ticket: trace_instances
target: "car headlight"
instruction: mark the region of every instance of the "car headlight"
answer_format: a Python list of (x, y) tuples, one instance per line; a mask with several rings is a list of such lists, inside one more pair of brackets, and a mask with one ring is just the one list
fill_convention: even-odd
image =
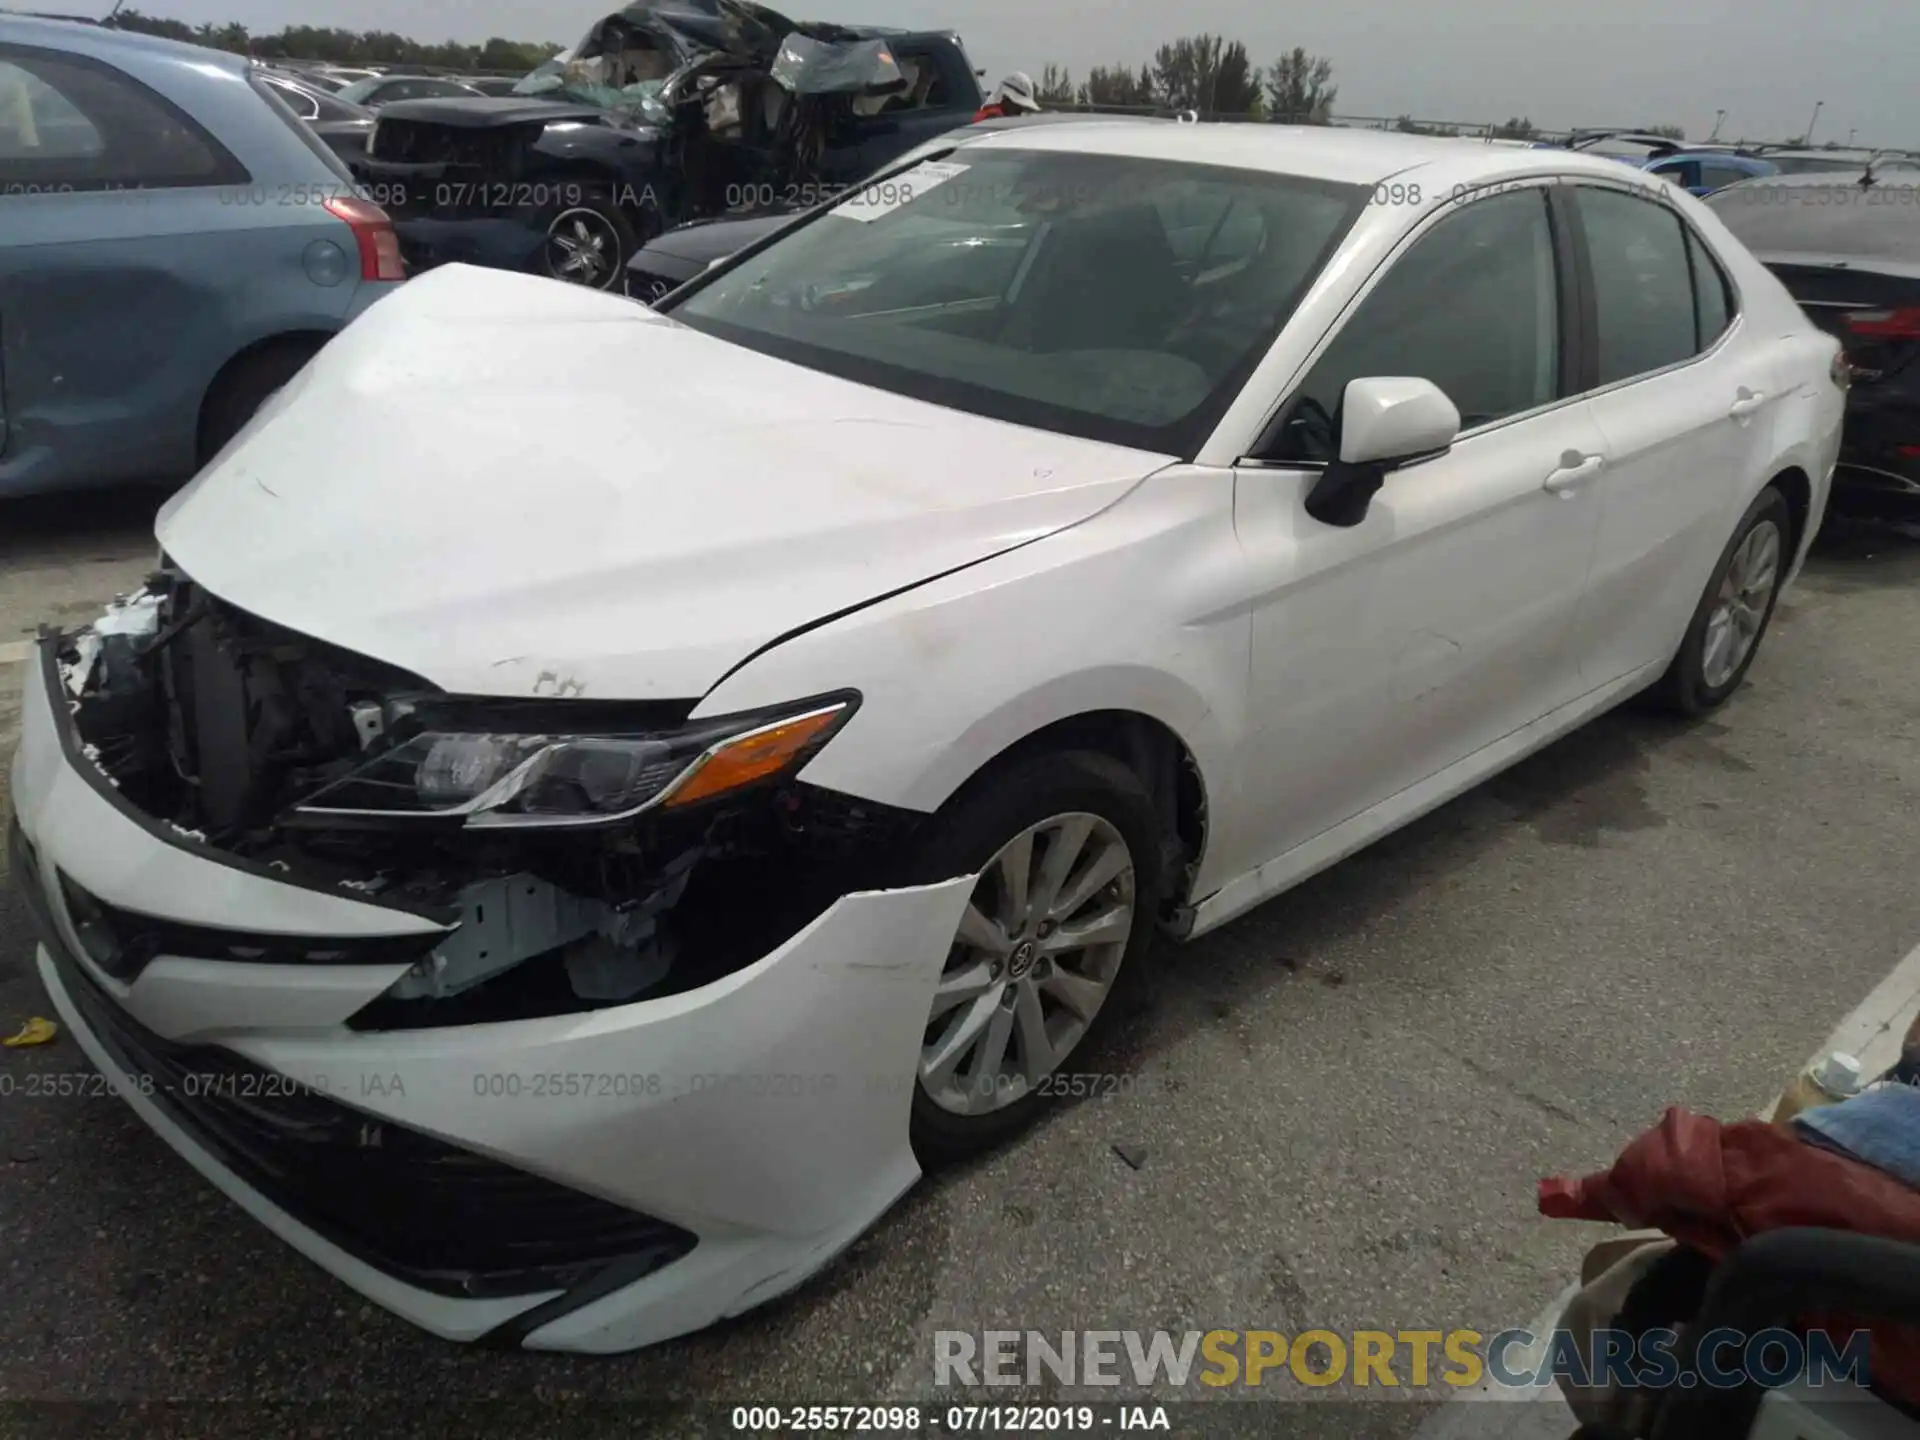
[(405, 739), (310, 797), (293, 811), (290, 820), (318, 823), (348, 819), (461, 823), (468, 829), (516, 827), (584, 827), (616, 823), (655, 809), (679, 809), (792, 773), (848, 720), (858, 702), (851, 695), (777, 713), (730, 717), (659, 733), (574, 735), (490, 733), (436, 727)]

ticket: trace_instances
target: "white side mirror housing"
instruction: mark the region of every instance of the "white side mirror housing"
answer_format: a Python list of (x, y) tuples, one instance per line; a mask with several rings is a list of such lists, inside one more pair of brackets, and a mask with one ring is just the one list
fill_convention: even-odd
[(1349, 464), (1396, 464), (1447, 450), (1459, 434), (1462, 416), (1454, 404), (1432, 381), (1416, 377), (1371, 377), (1352, 380), (1344, 391), (1339, 459)]

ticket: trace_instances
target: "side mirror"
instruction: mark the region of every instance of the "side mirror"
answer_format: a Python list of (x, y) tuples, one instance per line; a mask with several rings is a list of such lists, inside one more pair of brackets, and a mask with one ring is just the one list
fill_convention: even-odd
[(1459, 410), (1435, 384), (1419, 377), (1369, 377), (1350, 381), (1344, 393), (1339, 458), (1329, 463), (1306, 497), (1305, 508), (1318, 521), (1345, 528), (1360, 524), (1388, 472), (1446, 452), (1461, 430)]

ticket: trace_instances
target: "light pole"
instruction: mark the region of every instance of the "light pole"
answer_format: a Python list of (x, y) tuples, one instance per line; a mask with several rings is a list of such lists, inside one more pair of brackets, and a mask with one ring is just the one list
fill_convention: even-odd
[(1716, 140), (1719, 134), (1727, 112), (1723, 109), (1718, 109), (1716, 115), (1716, 122), (1708, 138), (1709, 142)]
[(1848, 134), (1848, 139), (1847, 143), (1849, 148), (1853, 147), (1854, 140), (1857, 133), (1857, 127), (1850, 127)]
[(1808, 126), (1802, 143), (1811, 148), (1814, 128), (1824, 104), (1824, 100), (1816, 102), (1813, 113)]

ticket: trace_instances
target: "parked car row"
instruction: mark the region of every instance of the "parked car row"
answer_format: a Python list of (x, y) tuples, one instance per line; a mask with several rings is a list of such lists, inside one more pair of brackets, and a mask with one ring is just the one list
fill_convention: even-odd
[(1842, 342), (1851, 373), (1846, 435), (1836, 482), (1836, 506), (1862, 515), (1920, 521), (1920, 329), (1920, 170), (1889, 170), (1873, 176), (1809, 172), (1744, 183), (1717, 192), (1709, 202), (1722, 223), (1769, 268), (1817, 325)]
[(1763, 157), (1736, 152), (1681, 150), (1646, 162), (1647, 171), (1680, 186), (1696, 196), (1705, 196), (1725, 187), (1742, 181), (1782, 173), (1778, 165)]
[(406, 100), (470, 97), (486, 94), (476, 83), (451, 77), (414, 75), (375, 75), (359, 79), (343, 86), (337, 93), (344, 101), (375, 110), (392, 102)]
[(761, 6), (716, 0), (723, 27), (702, 9), (634, 5), (596, 23), (580, 43), (522, 80), (511, 97), (398, 99), (384, 107), (370, 147), (353, 161), (356, 174), (392, 211), (409, 266), (416, 274), (451, 261), (519, 270), (618, 292), (627, 263), (644, 242), (682, 222), (807, 204), (859, 181), (930, 137), (969, 123), (983, 100), (974, 69), (957, 36), (792, 22)]
[(258, 72), (260, 81), (284, 102), (294, 114), (343, 158), (363, 153), (374, 124), (374, 114), (370, 108), (343, 97), (341, 92), (326, 90), (301, 73), (263, 67)]
[[(330, 335), (402, 278), (452, 260), (534, 272), (653, 302), (865, 177), (956, 133), (1076, 119), (1059, 114), (968, 125), (980, 96), (975, 74), (956, 37), (811, 26), (792, 30), (760, 8), (719, 40), (678, 11), (640, 8), (605, 18), (572, 50), (518, 83), (517, 97), (388, 98), (391, 86), (461, 87), (445, 77), (326, 74), (271, 65), (90, 26), (17, 17), (0, 21), (0, 84), (11, 83), (32, 125), (0, 157), (0, 179), (21, 219), (0, 231), (0, 276), (14, 282), (0, 309), (0, 494), (191, 473)], [(1920, 457), (1908, 289), (1920, 256), (1907, 153), (1773, 150), (1755, 153), (1622, 131), (1577, 136), (1570, 148), (1645, 169), (1719, 205), (1823, 326), (1847, 341), (1857, 381), (1840, 504), (1900, 512), (1914, 504)], [(116, 344), (126, 315), (153, 321), (145, 341)], [(946, 259), (936, 247), (921, 258), (934, 294)], [(1765, 187), (1796, 170), (1806, 183)], [(138, 205), (103, 193), (134, 188)]]
[[(317, 87), (333, 93), (367, 82), (391, 79), (446, 79), (463, 86), (472, 92), (484, 94), (509, 94), (519, 78), (494, 75), (433, 75), (414, 69), (369, 68), (284, 61), (277, 63), (277, 68), (293, 73)], [(409, 96), (391, 95), (386, 98), (413, 98), (421, 94), (441, 94), (450, 92), (431, 90)], [(363, 95), (355, 98), (362, 104), (372, 103)]]

